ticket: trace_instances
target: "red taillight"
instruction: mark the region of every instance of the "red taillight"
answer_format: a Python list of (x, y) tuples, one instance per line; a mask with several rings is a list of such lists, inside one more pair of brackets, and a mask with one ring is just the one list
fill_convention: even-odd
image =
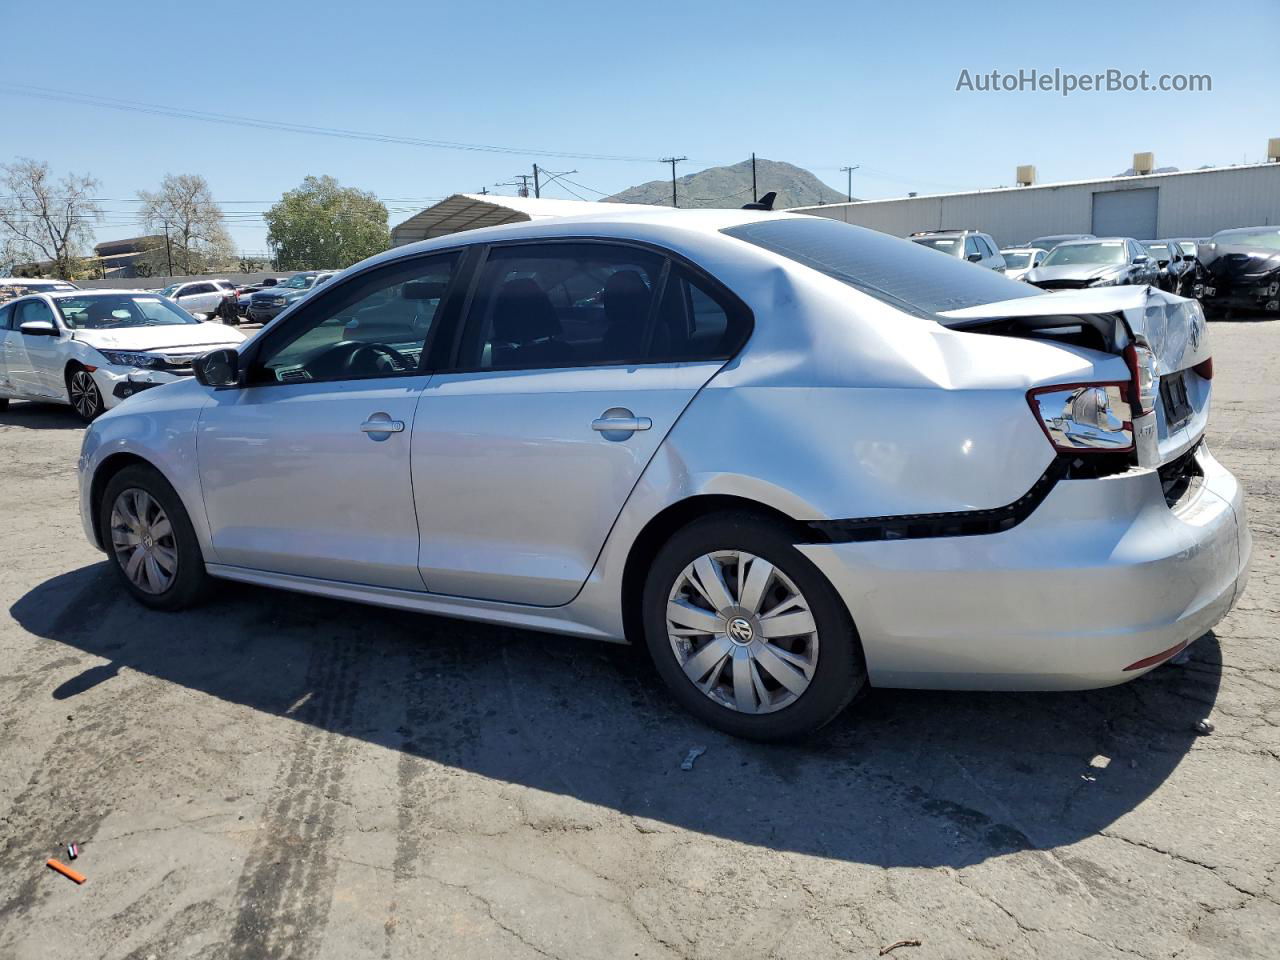
[(1212, 357), (1211, 357), (1197, 364), (1191, 369), (1204, 380), (1212, 380), (1214, 371)]
[(1153, 356), (1147, 347), (1130, 343), (1124, 350), (1124, 357), (1131, 373), (1132, 383), (1128, 398), (1135, 419), (1154, 412), (1157, 387)]

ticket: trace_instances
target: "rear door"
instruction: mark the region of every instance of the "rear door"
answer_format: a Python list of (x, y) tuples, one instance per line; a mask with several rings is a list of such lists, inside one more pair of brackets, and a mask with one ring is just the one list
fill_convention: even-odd
[(9, 329), (14, 313), (13, 304), (0, 305), (0, 392), (7, 394), (16, 393), (9, 380), (10, 353), (16, 350), (15, 344), (17, 333)]
[(649, 249), (613, 243), (566, 241), (491, 247), (479, 271), (461, 335), (454, 370), (436, 375), (423, 393), (413, 427), (413, 482), (421, 540), (419, 564), (428, 590), (441, 594), (545, 606), (567, 604), (583, 585), (611, 527), (644, 468), (689, 401), (743, 341), (751, 323), (745, 307), (712, 280)]

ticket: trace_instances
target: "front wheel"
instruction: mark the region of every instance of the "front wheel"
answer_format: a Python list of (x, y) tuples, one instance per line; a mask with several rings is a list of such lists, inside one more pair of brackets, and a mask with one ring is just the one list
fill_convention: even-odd
[(169, 611), (184, 609), (198, 603), (208, 592), (212, 580), (205, 571), (202, 554), (188, 515), (177, 493), (158, 471), (146, 466), (138, 465), (124, 468), (107, 483), (99, 508), (100, 537), (115, 569), (129, 593), (146, 606)]
[(83, 368), (71, 370), (67, 380), (69, 400), (78, 415), (87, 423), (97, 418), (106, 408), (100, 391), (91, 373)]
[(644, 587), (643, 614), (646, 642), (657, 669), (680, 704), (703, 721), (731, 735), (762, 741), (786, 740), (812, 733), (836, 717), (865, 684), (866, 672), (860, 644), (845, 604), (820, 571), (796, 549), (787, 527), (749, 514), (722, 514), (698, 520), (678, 532), (657, 552)]

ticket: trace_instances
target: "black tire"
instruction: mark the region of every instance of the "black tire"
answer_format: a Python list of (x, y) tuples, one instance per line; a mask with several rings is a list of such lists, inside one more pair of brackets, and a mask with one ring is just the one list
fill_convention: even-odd
[(0, 398), (0, 412), (6, 411), (8, 410), (10, 401), (6, 398)]
[[(206, 598), (212, 587), (212, 580), (205, 570), (202, 554), (188, 514), (175, 490), (159, 472), (149, 466), (136, 465), (125, 468), (113, 476), (106, 486), (99, 507), (99, 534), (110, 563), (126, 589), (140, 603), (157, 610), (176, 611), (195, 606)], [(127, 574), (112, 539), (112, 512), (118, 496), (130, 489), (144, 491), (163, 509), (170, 522), (173, 545), (177, 554), (177, 569), (172, 582), (163, 592), (151, 593), (139, 588)]]
[(98, 387), (91, 374), (80, 366), (71, 366), (66, 372), (66, 383), (68, 394), (68, 399), (77, 415), (86, 423), (90, 423), (105, 411), (105, 403)]
[[(752, 514), (735, 512), (710, 515), (679, 530), (657, 553), (644, 583), (642, 611), (646, 644), (656, 668), (680, 705), (703, 722), (733, 736), (764, 742), (789, 740), (811, 734), (838, 716), (866, 684), (865, 662), (856, 630), (845, 604), (823, 574), (794, 547), (795, 537), (785, 525)], [(764, 559), (790, 580), (804, 597), (817, 628), (818, 653), (810, 685), (789, 704), (769, 713), (744, 713), (715, 701), (685, 675), (667, 633), (667, 602), (684, 569), (701, 556), (717, 551), (742, 551)]]

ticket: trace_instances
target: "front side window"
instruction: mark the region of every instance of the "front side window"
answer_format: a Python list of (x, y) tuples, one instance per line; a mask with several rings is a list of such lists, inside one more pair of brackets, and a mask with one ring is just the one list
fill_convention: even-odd
[(636, 248), (595, 243), (549, 243), (491, 249), (483, 267), (468, 316), (459, 366), (464, 369), (531, 369), (635, 362), (643, 358), (648, 324), (665, 259), (656, 253)]
[(250, 377), (260, 383), (360, 379), (418, 373), (427, 339), (439, 318), (440, 308), (456, 270), (457, 254), (401, 262), (353, 279), (308, 299), (309, 308), (283, 334), (282, 340), (268, 344)]
[(25, 301), (17, 305), (17, 315), (15, 327), (19, 327), (24, 323), (39, 321), (54, 323), (54, 317), (52, 311), (44, 300), (37, 299)]
[(157, 295), (142, 295), (123, 294), (119, 295), (63, 297), (57, 301), (59, 311), (66, 326), (70, 329), (108, 329), (193, 324), (200, 322), (169, 300)]
[(965, 237), (965, 254), (966, 258), (971, 258), (976, 257), (981, 258), (983, 255), (980, 249), (976, 238), (972, 236)]
[(10, 328), (10, 324), (13, 316), (13, 309), (11, 305), (0, 306), (0, 332)]

